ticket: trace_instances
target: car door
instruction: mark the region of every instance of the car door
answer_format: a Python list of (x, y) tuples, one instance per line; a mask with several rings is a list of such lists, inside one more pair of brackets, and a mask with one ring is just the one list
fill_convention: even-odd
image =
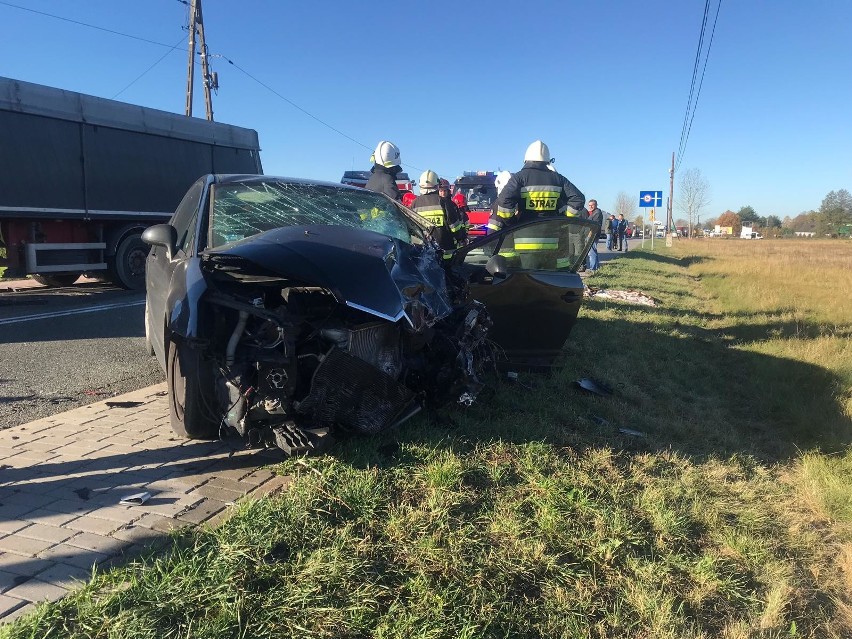
[[(525, 367), (551, 366), (569, 336), (582, 304), (584, 285), (577, 271), (597, 237), (598, 225), (594, 222), (572, 217), (551, 217), (515, 225), (477, 240), (456, 252), (452, 262), (453, 268), (469, 282), (472, 297), (485, 304), (493, 321), (489, 337), (501, 347), (513, 365)], [(492, 275), (496, 263), (502, 272)]]

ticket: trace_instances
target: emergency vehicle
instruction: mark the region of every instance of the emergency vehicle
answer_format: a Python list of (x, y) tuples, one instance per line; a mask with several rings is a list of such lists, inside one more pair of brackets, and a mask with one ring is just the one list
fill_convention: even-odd
[(454, 201), (458, 193), (462, 195), (469, 210), (467, 214), (469, 223), (468, 230), (469, 237), (483, 236), (487, 234), (487, 224), (492, 211), (492, 206), (497, 197), (497, 190), (495, 184), (496, 173), (492, 171), (466, 171), (455, 180), (453, 190)]
[[(371, 175), (370, 169), (365, 171), (353, 170), (351, 171), (345, 171), (340, 183), (364, 188), (365, 187)], [(399, 172), (396, 177), (396, 184), (398, 189), (402, 192), (409, 191), (413, 191), (414, 181), (409, 178), (408, 174), (404, 172)]]

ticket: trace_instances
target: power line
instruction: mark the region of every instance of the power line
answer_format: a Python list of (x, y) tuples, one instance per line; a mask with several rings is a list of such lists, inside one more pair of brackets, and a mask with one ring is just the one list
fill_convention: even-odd
[(691, 111), (695, 85), (698, 71), (706, 26), (710, 0), (705, 0), (705, 6), (694, 63), (687, 105), (683, 121), (681, 133), (678, 148), (678, 159), (682, 151)]
[(119, 91), (110, 98), (115, 99), (149, 72), (170, 54), (180, 46), (183, 44), (184, 38), (182, 37), (171, 49), (164, 54), (155, 62), (132, 81)]
[(21, 6), (1, 0), (0, 5), (3, 5), (14, 8), (78, 25), (125, 37), (155, 45), (171, 49), (175, 48), (173, 46), (141, 37), (117, 31), (103, 27), (44, 12)]
[[(304, 114), (347, 139), (370, 151), (374, 150), (371, 147), (352, 137), (316, 116), (311, 113), (277, 91), (238, 65), (232, 60), (221, 54), (214, 54), (210, 57), (219, 57), (223, 59), (254, 81)], [(419, 171), (419, 168), (403, 162), (402, 165)]]
[[(683, 159), (694, 119), (695, 113), (703, 84), (710, 52), (721, 6), (721, 0), (718, 1), (713, 27), (705, 55), (703, 67), (698, 85), (698, 90), (695, 94), (695, 82), (703, 46), (709, 12), (710, 0), (706, 0), (705, 9), (693, 73), (687, 109), (685, 115), (677, 157), (677, 164), (673, 168), (673, 172), (678, 170)], [(695, 102), (691, 99), (695, 96)]]
[[(698, 101), (700, 97), (704, 77), (715, 32), (719, 12), (721, 5), (721, 0), (719, 0), (712, 30), (705, 58), (695, 103), (684, 143), (683, 152), (685, 155), (686, 146), (692, 126)], [(679, 168), (680, 162), (679, 160), (676, 170)], [(682, 154), (680, 159), (681, 161), (683, 156)]]

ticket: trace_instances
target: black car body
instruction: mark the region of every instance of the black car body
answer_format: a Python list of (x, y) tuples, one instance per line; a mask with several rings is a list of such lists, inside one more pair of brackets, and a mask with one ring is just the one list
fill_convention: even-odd
[[(541, 220), (472, 243), (447, 260), (429, 238), (430, 224), (383, 195), (343, 185), (263, 176), (207, 176), (193, 184), (169, 224), (150, 227), (142, 237), (153, 246), (147, 263), (146, 337), (168, 378), (171, 427), (186, 437), (214, 437), (223, 430), (234, 431), (254, 444), (273, 444), (291, 452), (308, 450), (331, 428), (372, 434), (398, 424), (428, 404), (471, 403), (484, 385), (484, 374), (501, 355), (552, 359), (567, 338), (582, 300), (582, 283), (574, 271), (591, 245), (593, 227), (574, 218)], [(575, 251), (570, 260), (554, 248), (559, 242)], [(537, 314), (535, 336), (529, 330), (531, 311)]]

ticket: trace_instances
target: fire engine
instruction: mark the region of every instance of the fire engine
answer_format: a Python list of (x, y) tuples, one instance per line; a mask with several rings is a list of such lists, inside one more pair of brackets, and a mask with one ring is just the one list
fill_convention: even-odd
[(462, 194), (469, 210), (467, 214), (469, 222), (468, 236), (472, 237), (483, 236), (487, 234), (487, 225), (492, 210), (492, 206), (497, 197), (497, 190), (495, 184), (496, 173), (492, 171), (466, 171), (454, 181), (453, 195)]

